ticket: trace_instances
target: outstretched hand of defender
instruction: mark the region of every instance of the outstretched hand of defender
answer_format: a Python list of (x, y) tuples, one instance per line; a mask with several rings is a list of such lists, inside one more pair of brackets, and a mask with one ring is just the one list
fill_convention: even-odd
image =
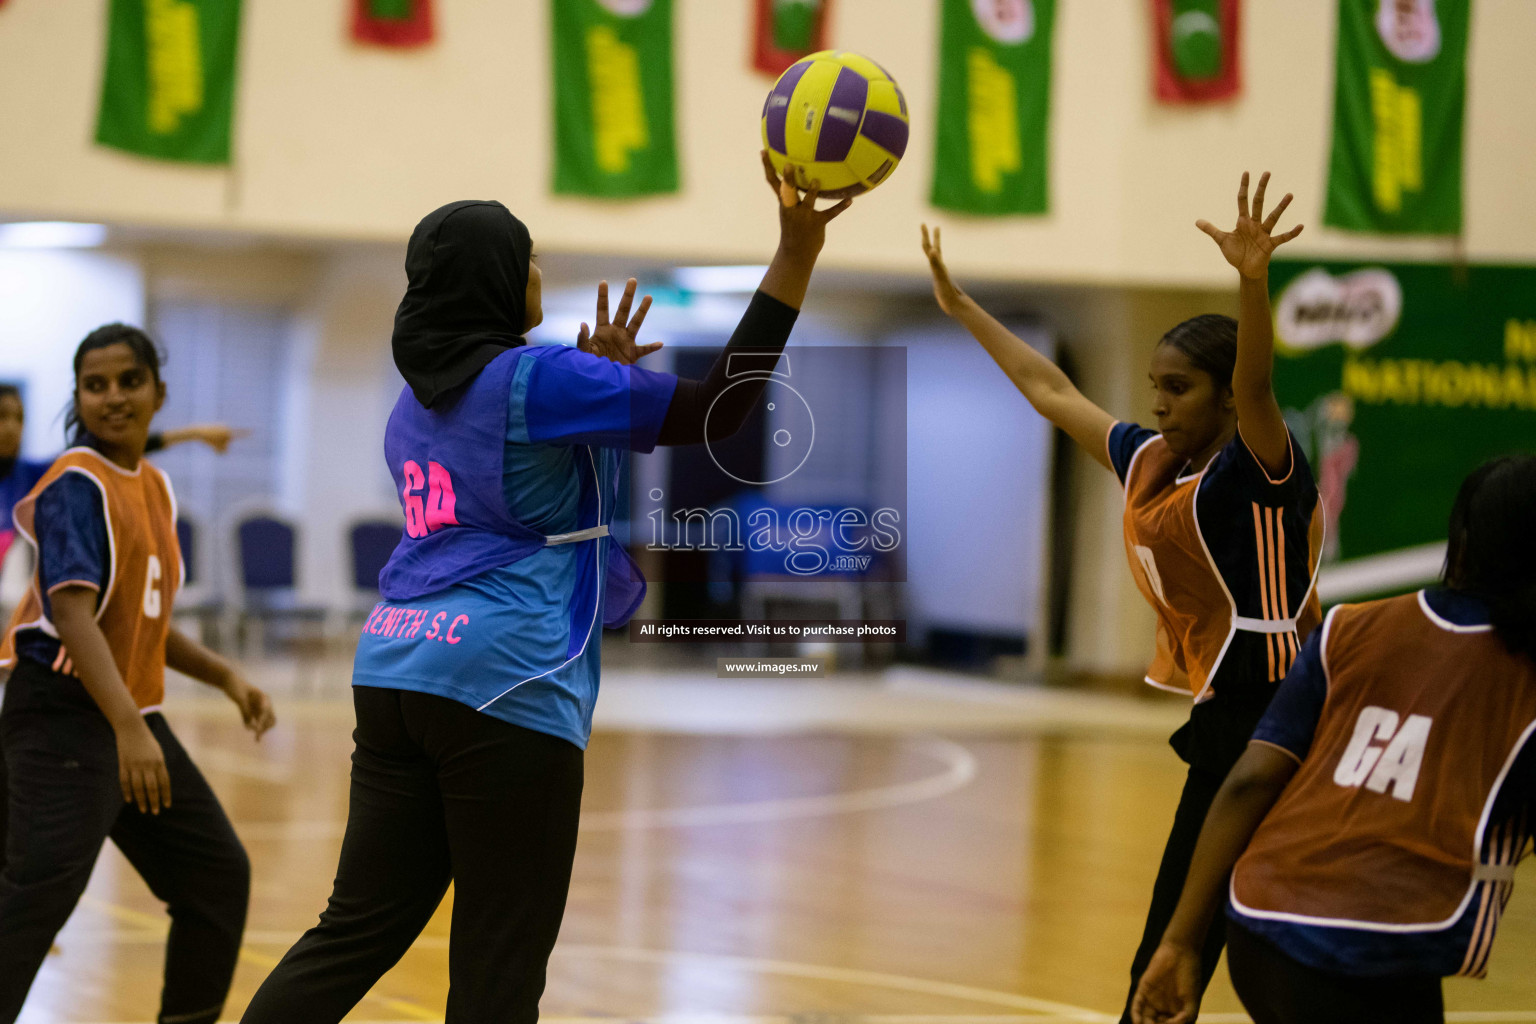
[(796, 184), (798, 177), (796, 165), (786, 163), (782, 177), (774, 168), (767, 150), (762, 150), (761, 157), (767, 182), (779, 200), (780, 247), (798, 254), (817, 255), (824, 244), (826, 225), (850, 207), (853, 199), (847, 198), (824, 210), (817, 210), (815, 204), (820, 192), (820, 181), (812, 180), (802, 194)]
[(927, 224), (922, 224), (922, 245), (923, 251), (928, 260), (933, 280), (934, 294), (941, 311), (953, 317), (961, 302), (966, 296), (962, 289), (953, 281), (944, 262), (941, 249), (941, 230), (937, 225), (933, 229), (931, 240)]
[(200, 441), (221, 455), (226, 453), (231, 442), (250, 436), (252, 432), (249, 428), (236, 428), (220, 423), (192, 425), (184, 429), (191, 439)]
[(1131, 1016), (1135, 1024), (1188, 1024), (1196, 1019), (1200, 998), (1200, 954), (1192, 949), (1164, 942), (1159, 946), (1140, 980), (1131, 1005)]
[(1270, 175), (1267, 171), (1261, 175), (1253, 199), (1253, 206), (1250, 214), (1248, 193), (1249, 173), (1243, 172), (1238, 195), (1238, 221), (1232, 232), (1222, 231), (1206, 220), (1198, 220), (1195, 225), (1217, 242), (1225, 259), (1245, 277), (1258, 280), (1266, 275), (1271, 256), (1275, 248), (1295, 238), (1304, 228), (1299, 224), (1283, 234), (1272, 234), (1280, 217), (1293, 197), (1288, 192), (1268, 216), (1264, 217), (1265, 192)]
[(631, 307), (637, 287), (637, 280), (630, 277), (610, 322), (608, 286), (607, 281), (600, 281), (598, 288), (595, 327), (590, 333), (585, 322), (580, 325), (577, 347), (581, 350), (627, 365), (662, 348), (664, 343), (658, 342), (642, 346), (637, 344), (637, 335), (652, 304), (651, 295), (645, 295), (631, 318)]

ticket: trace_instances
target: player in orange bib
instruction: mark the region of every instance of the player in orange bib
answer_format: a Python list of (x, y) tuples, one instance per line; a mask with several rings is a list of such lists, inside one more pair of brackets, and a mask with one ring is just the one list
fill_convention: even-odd
[(0, 748), (7, 771), (8, 836), (0, 869), (0, 1024), (14, 1022), (51, 941), (82, 895), (103, 841), (110, 837), (167, 907), (170, 917), (160, 1021), (207, 1024), (217, 1020), (230, 984), (243, 931), (249, 884), (249, 861), (219, 802), (160, 714), (166, 665), (225, 691), (257, 738), (274, 723), (269, 700), (228, 663), (171, 627), (172, 607), (183, 573), (175, 529), (175, 499), (167, 476), (143, 458), (151, 421), (166, 396), (154, 343), (140, 330), (115, 323), (96, 330), (81, 343), (74, 360), (76, 387), (69, 423), (75, 445), (59, 457), (15, 509), (16, 530), (36, 550), (33, 584), (0, 644), (0, 668), (12, 669), (0, 718)]
[(1143, 1024), (1187, 1024), (1198, 1009), (1198, 955), (1193, 948), (1226, 896), (1230, 971), (1237, 992), (1257, 1024), (1437, 1024), (1443, 1020), (1442, 976), (1483, 977), (1501, 912), (1510, 897), (1516, 863), (1525, 855), (1536, 819), (1536, 514), (1536, 456), (1497, 459), (1475, 470), (1462, 485), (1451, 515), (1444, 586), (1386, 600), (1336, 607), (1308, 642), (1210, 810), (1177, 911), (1135, 997), (1136, 1019)]
[[(1172, 914), (1205, 813), (1308, 633), (1320, 621), (1313, 583), (1322, 538), (1317, 489), (1307, 460), (1287, 429), (1271, 387), (1273, 328), (1266, 283), (1272, 250), (1299, 234), (1301, 226), (1273, 234), (1290, 194), (1264, 216), (1267, 173), (1260, 178), (1250, 212), (1246, 172), (1238, 192), (1238, 222), (1230, 233), (1198, 221), (1240, 276), (1240, 320), (1208, 313), (1178, 324), (1160, 340), (1150, 366), (1158, 431), (1118, 421), (1079, 392), (1059, 368), (1004, 327), (954, 284), (943, 261), (937, 232), (922, 235), (940, 308), (970, 330), (1033, 406), (1121, 480), (1125, 490), (1124, 540), (1131, 573), (1157, 616), (1157, 650), (1145, 680), (1153, 686), (1193, 696), (1190, 720), (1170, 741), (1190, 769), (1157, 877), (1140, 947), (1133, 960), (1123, 1021), (1129, 1021), (1130, 997)], [(1215, 970), (1224, 941), (1223, 921), (1216, 920), (1202, 939), (1202, 987)]]

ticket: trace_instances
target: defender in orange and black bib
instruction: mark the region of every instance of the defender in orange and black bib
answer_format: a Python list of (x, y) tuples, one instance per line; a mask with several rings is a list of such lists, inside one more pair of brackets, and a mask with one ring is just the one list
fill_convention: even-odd
[[(1268, 175), (1261, 176), (1250, 212), (1246, 173), (1238, 194), (1238, 223), (1231, 233), (1197, 221), (1240, 275), (1240, 320), (1209, 313), (1181, 323), (1160, 339), (1149, 372), (1156, 396), (1157, 431), (1118, 421), (1084, 397), (1059, 368), (1011, 333), (954, 285), (943, 262), (937, 231), (924, 242), (940, 307), (970, 330), (1036, 409), (1123, 481), (1126, 497), (1124, 524), (1126, 554), (1138, 586), (1157, 614), (1157, 651), (1145, 677), (1149, 684), (1194, 698), (1189, 722), (1171, 738), (1174, 748), (1190, 768), (1157, 878), (1122, 1020), (1130, 1018), (1130, 998), (1173, 912), (1207, 808), (1307, 636), (1320, 621), (1313, 583), (1322, 539), (1317, 488), (1306, 459), (1286, 427), (1271, 388), (1273, 334), (1266, 273), (1273, 249), (1300, 233), (1299, 225), (1280, 235), (1272, 233), (1291, 197), (1285, 196), (1266, 219), (1263, 208)], [(1200, 991), (1215, 970), (1224, 942), (1224, 922), (1217, 919), (1203, 937)]]
[(56, 932), (67, 920), (85, 887), (103, 842), (110, 837), (167, 907), (171, 918), (159, 1020), (201, 1024), (217, 1021), (232, 977), (243, 930), (249, 884), (249, 860), (215, 796), (160, 714), (166, 665), (225, 691), (257, 737), (274, 723), (270, 702), (229, 664), (176, 630), (170, 620), (183, 572), (175, 529), (176, 502), (168, 477), (143, 458), (151, 420), (165, 399), (156, 348), (141, 330), (114, 323), (85, 338), (75, 356), (76, 391), (69, 424), (74, 446), (58, 458), (15, 509), (15, 526), (37, 555), (32, 586), (0, 644), (0, 668), (12, 669), (0, 718), (0, 749), (5, 763), (7, 826), (0, 866), (0, 1022), (14, 1021)]
[(1385, 600), (1336, 607), (1305, 647), (1210, 809), (1176, 913), (1135, 998), (1140, 1024), (1189, 1024), (1198, 1010), (1198, 940), (1226, 901), (1232, 984), (1257, 1024), (1439, 1024), (1443, 1021), (1442, 976), (1483, 977), (1500, 916), (1511, 895), (1516, 863), (1527, 854), (1536, 817), (1536, 533), (1536, 456), (1493, 460), (1466, 478), (1452, 511), (1444, 586)]

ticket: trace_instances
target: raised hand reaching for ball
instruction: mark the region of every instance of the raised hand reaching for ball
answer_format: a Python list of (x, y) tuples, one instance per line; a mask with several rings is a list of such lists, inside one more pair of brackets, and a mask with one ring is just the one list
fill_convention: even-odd
[(796, 186), (796, 166), (786, 163), (782, 177), (775, 170), (768, 151), (761, 153), (765, 176), (778, 201), (780, 230), (778, 250), (760, 286), (762, 291), (797, 309), (803, 300), (815, 262), (824, 243), (826, 225), (851, 206), (852, 198), (846, 198), (824, 210), (816, 210), (815, 203), (820, 193), (819, 183), (813, 180), (803, 194)]

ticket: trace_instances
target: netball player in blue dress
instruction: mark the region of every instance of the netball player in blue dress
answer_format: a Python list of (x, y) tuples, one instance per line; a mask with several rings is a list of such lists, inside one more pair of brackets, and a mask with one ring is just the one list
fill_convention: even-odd
[(728, 385), (727, 360), (744, 349), (777, 358), (793, 326), (829, 223), (849, 202), (816, 212), (814, 188), (803, 196), (773, 173), (764, 154), (764, 167), (779, 203), (780, 247), (728, 346), (704, 381), (691, 381), (629, 365), (648, 350), (634, 343), (649, 300), (631, 316), (632, 280), (609, 324), (606, 291), (601, 289), (595, 331), (582, 330), (581, 347), (525, 346), (521, 335), (541, 321), (540, 278), (526, 227), (497, 202), (458, 202), (434, 211), (418, 225), (407, 248), (408, 288), (397, 313), (392, 345), (406, 384), (386, 430), (385, 454), (406, 514), (405, 536), (381, 576), (382, 601), (364, 626), (353, 670), (357, 728), (349, 816), (332, 896), (320, 919), (267, 978), (242, 1019), (248, 1024), (317, 1024), (338, 1021), (408, 949), (454, 883), (447, 1019), (452, 1024), (520, 1024), (536, 1020), (548, 961), (563, 915), (577, 836), (583, 764), (599, 682), (601, 628), (626, 622), (643, 596), (644, 580), (609, 534), (624, 451), (703, 441), (707, 414), (711, 440), (737, 431), (763, 389)]
[(1257, 1024), (1439, 1024), (1443, 1021), (1442, 976), (1483, 977), (1497, 926), (1536, 823), (1536, 531), (1536, 457), (1525, 455), (1486, 463), (1465, 479), (1452, 510), (1443, 586), (1386, 600), (1336, 607), (1308, 642), (1209, 811), (1177, 910), (1134, 998), (1137, 1024), (1190, 1024), (1198, 1011), (1199, 942), (1213, 916), (1228, 919), (1230, 973), (1235, 989)]
[[(1240, 276), (1240, 318), (1204, 314), (1174, 326), (1158, 343), (1149, 366), (1158, 431), (1119, 421), (1077, 391), (1061, 369), (1002, 326), (953, 282), (943, 262), (938, 233), (922, 235), (940, 308), (970, 330), (1033, 406), (1121, 480), (1125, 490), (1124, 538), (1132, 576), (1157, 616), (1157, 648), (1145, 680), (1153, 686), (1194, 697), (1189, 720), (1170, 741), (1190, 768), (1159, 870), (1121, 1021), (1129, 1021), (1131, 997), (1173, 911), (1206, 810), (1306, 637), (1319, 620), (1314, 585), (1321, 526), (1317, 491), (1308, 462), (1287, 429), (1271, 387), (1273, 334), (1266, 275), (1272, 250), (1300, 233), (1299, 225), (1282, 234), (1273, 233), (1290, 195), (1264, 216), (1267, 173), (1260, 178), (1250, 209), (1246, 172), (1238, 193), (1238, 222), (1230, 233), (1198, 221)], [(1202, 938), (1202, 988), (1217, 966), (1224, 939), (1219, 919)]]

